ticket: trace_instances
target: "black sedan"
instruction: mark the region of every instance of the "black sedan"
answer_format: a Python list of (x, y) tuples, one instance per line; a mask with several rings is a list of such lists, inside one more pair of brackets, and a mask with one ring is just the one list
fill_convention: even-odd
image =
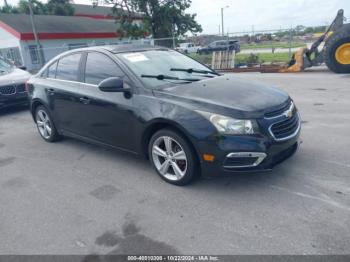
[(6, 60), (0, 57), (0, 109), (6, 107), (10, 106), (28, 104), (28, 99), (26, 90), (25, 86), (25, 82), (29, 79), (31, 75), (27, 72), (16, 67)]
[(235, 53), (239, 53), (240, 51), (240, 45), (239, 41), (235, 40), (228, 40), (230, 41), (224, 40), (219, 40), (221, 41), (216, 41), (211, 43), (207, 46), (198, 49), (198, 53), (201, 54), (210, 54), (217, 51), (227, 51), (227, 50), (231, 51), (235, 51)]
[(205, 66), (178, 52), (164, 48), (126, 45), (122, 46), (98, 47), (73, 50), (60, 55), (52, 60), (36, 75), (28, 81), (28, 86), (32, 114), (42, 138), (49, 142), (57, 141), (63, 136), (68, 136), (110, 147), (116, 148), (148, 157), (157, 172), (165, 181), (177, 185), (184, 185), (191, 181), (196, 175), (215, 176), (223, 173), (253, 171), (265, 171), (291, 156), (297, 149), (300, 130), (300, 119), (296, 106), (287, 93), (270, 87), (240, 80), (232, 75), (220, 75)]

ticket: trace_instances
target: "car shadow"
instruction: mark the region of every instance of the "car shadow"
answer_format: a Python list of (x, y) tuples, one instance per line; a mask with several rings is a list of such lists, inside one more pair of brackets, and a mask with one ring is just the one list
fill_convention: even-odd
[[(235, 173), (215, 176), (208, 178), (197, 176), (189, 185), (185, 186), (185, 190), (189, 189), (197, 191), (238, 190), (248, 190), (251, 188), (261, 187), (262, 188), (280, 184), (281, 181), (285, 181), (286, 178), (294, 173), (293, 166), (299, 161), (293, 157), (278, 165), (272, 171), (253, 173)], [(149, 178), (152, 179), (160, 179), (153, 169), (148, 159), (142, 156), (126, 152), (116, 149), (107, 148), (70, 138), (64, 138), (64, 140), (59, 143), (69, 144), (69, 147), (75, 147), (81, 149), (82, 153), (81, 158), (83, 158), (86, 152), (90, 151), (92, 154), (103, 155), (106, 161), (115, 161), (116, 157), (121, 162), (129, 163), (131, 167), (141, 172), (134, 172), (133, 176), (145, 175), (145, 173), (155, 175)], [(167, 186), (166, 181), (163, 186)]]

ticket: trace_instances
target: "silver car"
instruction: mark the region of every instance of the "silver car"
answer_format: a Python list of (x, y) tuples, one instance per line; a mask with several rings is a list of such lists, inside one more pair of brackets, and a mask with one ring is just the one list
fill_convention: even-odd
[(26, 81), (30, 78), (31, 74), (21, 69), (15, 67), (15, 66), (5, 59), (0, 57), (0, 108), (16, 105), (23, 105), (28, 103), (27, 91), (25, 85)]

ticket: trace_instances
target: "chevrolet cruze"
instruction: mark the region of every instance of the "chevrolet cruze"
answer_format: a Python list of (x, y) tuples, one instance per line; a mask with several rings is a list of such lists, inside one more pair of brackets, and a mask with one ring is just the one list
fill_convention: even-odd
[(211, 69), (176, 51), (165, 48), (127, 45), (86, 48), (66, 52), (54, 58), (27, 82), (32, 114), (40, 135), (45, 141), (52, 142), (59, 140), (63, 135), (102, 145), (142, 155), (148, 158), (160, 177), (171, 184), (184, 185), (190, 182), (196, 175), (213, 176), (230, 172), (265, 171), (293, 155), (297, 149), (301, 126), (299, 113), (293, 100), (283, 91), (264, 85), (241, 80), (234, 75), (220, 75)]

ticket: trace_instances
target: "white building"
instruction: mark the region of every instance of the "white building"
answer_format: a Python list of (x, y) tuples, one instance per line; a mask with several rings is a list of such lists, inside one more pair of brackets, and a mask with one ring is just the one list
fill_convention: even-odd
[[(42, 52), (44, 58), (44, 62), (48, 61), (59, 53), (72, 49), (86, 46), (130, 43), (129, 39), (120, 39), (117, 33), (117, 25), (114, 20), (104, 19), (97, 19), (79, 16), (59, 16), (35, 15), (35, 26), (40, 43)], [(35, 71), (41, 68), (41, 63), (38, 48), (35, 41), (29, 16), (24, 14), (0, 14), (0, 55), (13, 61), (18, 65), (22, 65), (31, 71)], [(138, 40), (142, 43), (149, 43), (149, 40)]]

